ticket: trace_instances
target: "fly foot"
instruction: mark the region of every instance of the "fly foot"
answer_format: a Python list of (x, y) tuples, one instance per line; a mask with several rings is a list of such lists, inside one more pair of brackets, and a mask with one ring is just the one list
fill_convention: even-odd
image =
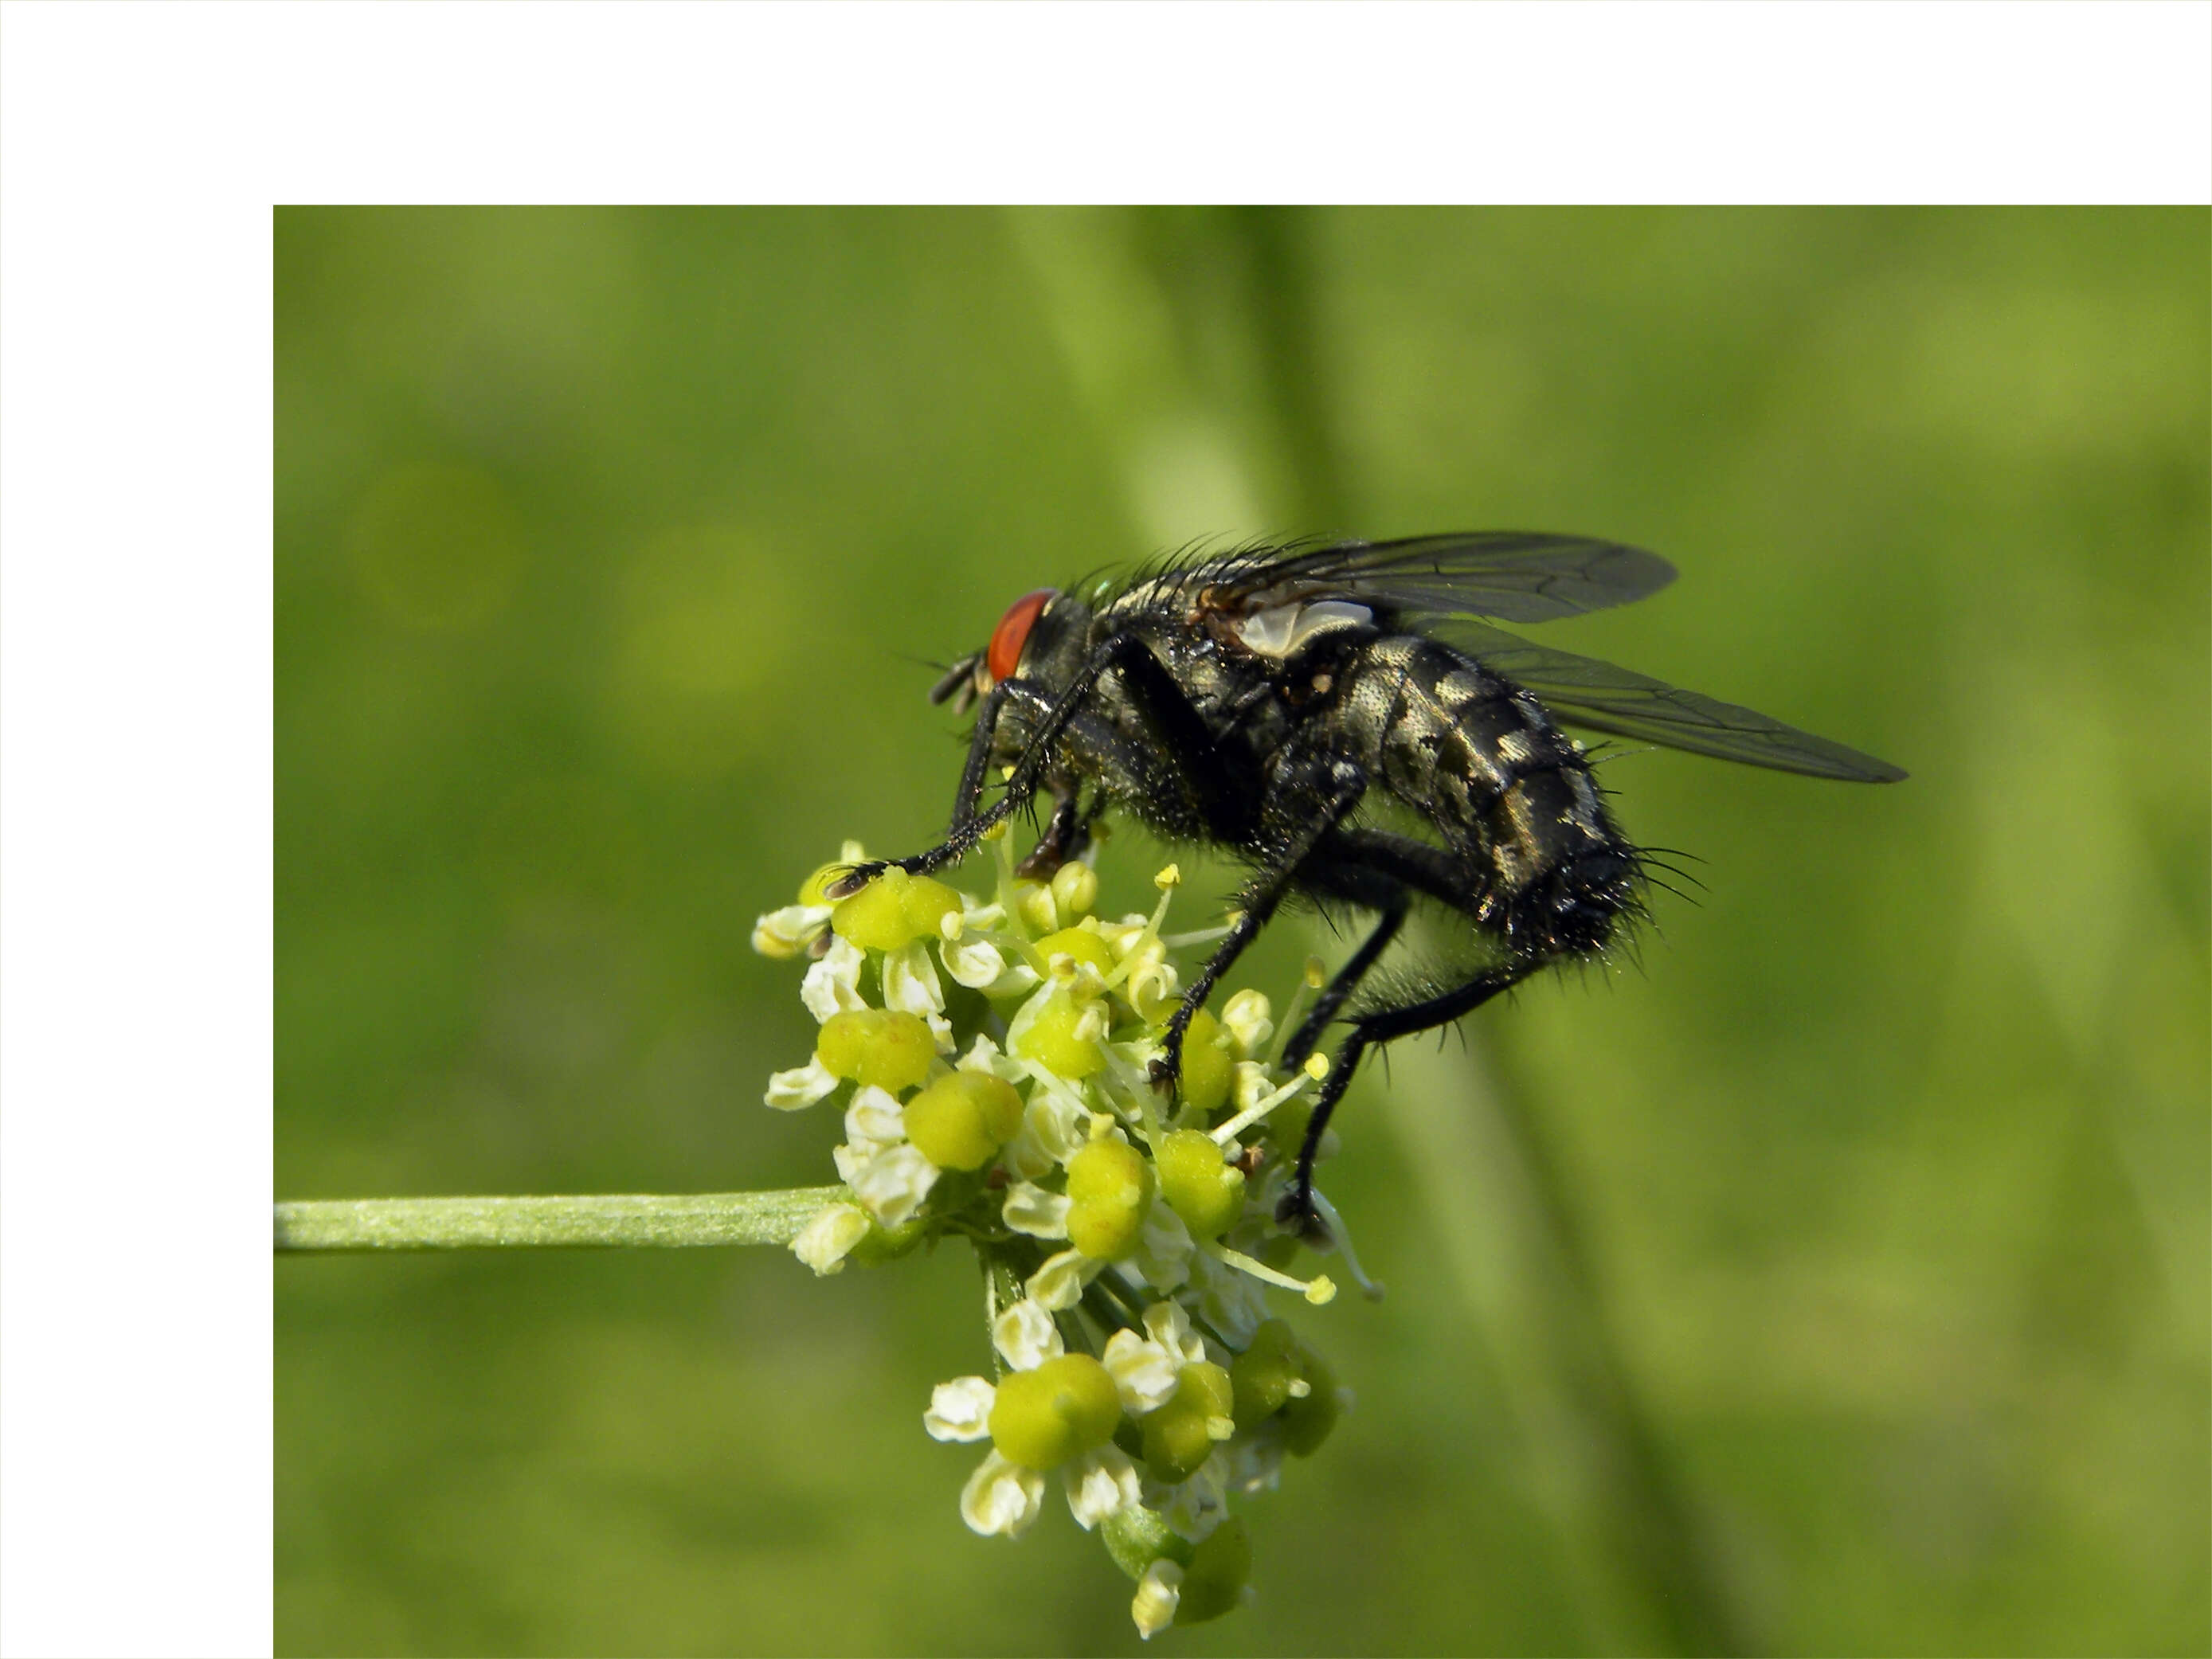
[(825, 898), (833, 902), (848, 897), (860, 891), (891, 866), (890, 860), (872, 860), (848, 866), (844, 874), (826, 884), (823, 890)]

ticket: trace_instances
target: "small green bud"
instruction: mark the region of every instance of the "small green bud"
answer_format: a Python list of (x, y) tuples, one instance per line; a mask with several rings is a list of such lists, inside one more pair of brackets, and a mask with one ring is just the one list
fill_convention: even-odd
[(1179, 1375), (1177, 1397), (1203, 1409), (1212, 1419), (1228, 1419), (1233, 1417), (1233, 1381), (1225, 1368), (1207, 1360), (1185, 1365)]
[(1101, 1362), (1089, 1355), (1070, 1354), (1049, 1359), (1032, 1370), (1012, 1372), (999, 1382), (988, 1423), (994, 1447), (1009, 1461), (1033, 1470), (1049, 1471), (1108, 1442), (1121, 1419), (1121, 1407), (1115, 1381)]
[(895, 866), (886, 870), (865, 889), (836, 904), (830, 923), (836, 934), (864, 948), (883, 951), (895, 950), (919, 939), (938, 936), (943, 915), (960, 910), (959, 896), (951, 888), (927, 877), (915, 877)]
[(1054, 954), (1066, 954), (1079, 963), (1089, 963), (1103, 976), (1111, 973), (1115, 964), (1105, 940), (1096, 932), (1079, 927), (1069, 927), (1048, 935), (1036, 942), (1036, 947), (1048, 965)]
[(817, 1038), (817, 1057), (831, 1074), (896, 1092), (921, 1082), (936, 1058), (935, 1042), (926, 1023), (919, 1017), (895, 1010), (864, 1009), (840, 1012), (823, 1023)]
[(1154, 1410), (1143, 1421), (1144, 1459), (1152, 1474), (1161, 1481), (1172, 1484), (1186, 1480), (1205, 1462), (1213, 1447), (1204, 1412), (1189, 1408), (1178, 1398)]
[(1048, 884), (1028, 881), (1015, 884), (1013, 910), (1021, 920), (1041, 933), (1047, 933), (1058, 927), (1059, 921), (1056, 903)]
[(1067, 1191), (1071, 1202), (1067, 1222), (1070, 1243), (1085, 1255), (1098, 1260), (1121, 1260), (1136, 1249), (1153, 1197), (1155, 1184), (1152, 1168), (1135, 1148), (1119, 1140), (1097, 1139), (1077, 1151), (1067, 1164)]
[(1086, 864), (1073, 861), (1062, 865), (1051, 878), (1050, 886), (1060, 915), (1064, 917), (1088, 915), (1095, 905), (1099, 888), (1098, 878), (1094, 870)]
[(1173, 1529), (1160, 1512), (1132, 1504), (1109, 1516), (1099, 1529), (1112, 1560), (1133, 1580), (1140, 1580), (1153, 1561), (1164, 1558), (1187, 1567), (1195, 1552), (1193, 1545)]
[(1014, 1046), (1022, 1056), (1042, 1065), (1066, 1079), (1079, 1079), (1095, 1074), (1103, 1067), (1105, 1060), (1097, 1040), (1085, 1033), (1085, 1022), (1091, 1009), (1069, 998), (1064, 992), (1054, 994), (1047, 1000)]
[(864, 1267), (880, 1266), (910, 1253), (923, 1243), (928, 1233), (928, 1224), (924, 1217), (918, 1215), (888, 1230), (872, 1220), (867, 1234), (848, 1253), (846, 1260)]
[(1212, 1014), (1201, 1008), (1195, 1013), (1186, 1032), (1182, 1051), (1181, 1096), (1184, 1104), (1201, 1115), (1210, 1115), (1226, 1101), (1233, 1077), (1232, 1056), (1220, 1043), (1221, 1028)]
[(1246, 1182), (1243, 1172), (1225, 1164), (1223, 1149), (1207, 1134), (1194, 1129), (1175, 1130), (1164, 1138), (1157, 1152), (1160, 1192), (1198, 1241), (1216, 1239), (1243, 1215)]
[(1298, 1456), (1309, 1456), (1324, 1443), (1334, 1426), (1340, 1412), (1334, 1371), (1311, 1350), (1300, 1346), (1297, 1354), (1300, 1373), (1310, 1389), (1304, 1396), (1287, 1399), (1281, 1410), (1285, 1449)]
[(1251, 1572), (1252, 1553), (1249, 1535), (1241, 1516), (1228, 1517), (1194, 1548), (1183, 1576), (1174, 1622), (1177, 1626), (1203, 1623), (1237, 1608)]
[(904, 1105), (903, 1117), (908, 1137), (929, 1161), (941, 1169), (968, 1170), (981, 1169), (1018, 1133), (1023, 1122), (1024, 1103), (1012, 1085), (990, 1073), (958, 1070), (923, 1089)]
[(1234, 1389), (1233, 1415), (1240, 1428), (1249, 1429), (1281, 1409), (1291, 1398), (1291, 1385), (1299, 1378), (1295, 1340), (1288, 1323), (1280, 1319), (1269, 1319), (1260, 1326), (1248, 1350), (1234, 1358), (1230, 1370)]

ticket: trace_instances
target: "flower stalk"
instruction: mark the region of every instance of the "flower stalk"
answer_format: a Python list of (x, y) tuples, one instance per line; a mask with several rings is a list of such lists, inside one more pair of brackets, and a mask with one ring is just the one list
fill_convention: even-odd
[(275, 1206), (275, 1249), (283, 1252), (387, 1251), (532, 1247), (684, 1247), (751, 1245), (789, 1246), (811, 1219), (848, 1194), (842, 1186), (725, 1194), (432, 1198), (286, 1202)]

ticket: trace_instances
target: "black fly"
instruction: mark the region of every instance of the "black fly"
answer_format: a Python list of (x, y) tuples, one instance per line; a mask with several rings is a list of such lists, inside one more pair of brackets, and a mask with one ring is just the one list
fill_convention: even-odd
[[(1900, 769), (1753, 713), (1598, 661), (1535, 646), (1474, 618), (1531, 623), (1635, 601), (1667, 585), (1675, 571), (1655, 554), (1602, 541), (1545, 534), (1487, 532), (1229, 552), (1071, 592), (1040, 589), (1012, 605), (983, 650), (954, 665), (931, 696), (980, 706), (946, 839), (924, 854), (855, 866), (830, 892), (852, 893), (892, 864), (917, 873), (960, 860), (988, 830), (1044, 793), (1053, 810), (1024, 872), (1044, 875), (1081, 848), (1099, 811), (1116, 806), (1168, 840), (1215, 844), (1253, 866), (1232, 926), (1170, 1019), (1153, 1081), (1174, 1088), (1185, 1029), (1213, 987), (1289, 896), (1358, 907), (1380, 919), (1289, 1040), (1285, 1062), (1302, 1064), (1400, 930), (1417, 897), (1459, 912), (1489, 948), (1487, 960), (1447, 988), (1358, 1006), (1318, 1095), (1281, 1220), (1312, 1227), (1311, 1164), (1328, 1117), (1368, 1048), (1454, 1021), (1547, 964), (1603, 952), (1623, 921), (1639, 915), (1647, 856), (1622, 835), (1567, 724), (1764, 767), (1851, 781), (1895, 781)], [(1419, 817), (1434, 839), (1361, 823), (1362, 805), (1384, 796)], [(986, 782), (1008, 768), (1000, 798), (984, 807)]]

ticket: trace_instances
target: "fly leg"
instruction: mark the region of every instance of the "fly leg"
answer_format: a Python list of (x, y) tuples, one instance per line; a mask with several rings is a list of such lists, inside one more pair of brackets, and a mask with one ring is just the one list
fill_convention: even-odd
[[(964, 858), (991, 829), (1027, 804), (1042, 781), (1065, 733), (1103, 674), (1119, 670), (1125, 695), (1158, 732), (1184, 784), (1192, 790), (1212, 833), (1241, 830), (1246, 811), (1211, 734), (1197, 711), (1139, 634), (1125, 629), (1103, 641), (1063, 690), (1055, 694), (1035, 682), (1016, 678), (999, 682), (981, 705), (948, 833), (938, 846), (908, 858), (860, 863), (825, 890), (829, 899), (847, 897), (894, 866), (917, 875)], [(1007, 702), (1018, 698), (1042, 711), (1000, 798), (988, 808), (978, 808), (995, 746), (997, 724)]]
[(1366, 772), (1353, 762), (1338, 757), (1317, 757), (1312, 765), (1286, 773), (1270, 792), (1286, 801), (1297, 795), (1296, 810), (1285, 815), (1302, 821), (1267, 865), (1238, 896), (1239, 910), (1227, 934), (1184, 994), (1162, 1037), (1162, 1054), (1151, 1066), (1151, 1080), (1156, 1087), (1173, 1089), (1179, 1081), (1182, 1047), (1188, 1025), (1217, 983), (1267, 923), (1299, 878), (1317, 846), (1356, 809), (1369, 784)]
[(1052, 815), (1035, 847), (1017, 866), (1017, 874), (1027, 878), (1048, 881), (1066, 860), (1075, 855), (1087, 838), (1088, 826), (1097, 808), (1086, 814), (1080, 808), (1079, 786), (1067, 787), (1055, 796)]
[(1295, 1069), (1318, 1046), (1322, 1033), (1403, 927), (1413, 893), (1424, 894), (1464, 911), (1471, 900), (1463, 862), (1442, 848), (1412, 837), (1382, 830), (1344, 829), (1325, 841), (1304, 874), (1315, 890), (1382, 913), (1379, 927), (1329, 982), (1285, 1046), (1284, 1065)]
[(1279, 1224), (1310, 1233), (1321, 1226), (1312, 1202), (1312, 1168), (1328, 1121), (1369, 1048), (1398, 1037), (1449, 1024), (1547, 964), (1547, 957), (1528, 955), (1478, 975), (1454, 990), (1400, 1008), (1386, 1009), (1354, 1018), (1352, 1033), (1338, 1051), (1316, 1100), (1297, 1159), (1295, 1188), (1279, 1203), (1276, 1218)]
[(1322, 1031), (1333, 1020), (1357, 986), (1401, 929), (1407, 915), (1407, 902), (1401, 898), (1395, 908), (1385, 911), (1374, 932), (1330, 981), (1288, 1041), (1283, 1054), (1283, 1067), (1292, 1071), (1302, 1066), (1318, 1043)]

